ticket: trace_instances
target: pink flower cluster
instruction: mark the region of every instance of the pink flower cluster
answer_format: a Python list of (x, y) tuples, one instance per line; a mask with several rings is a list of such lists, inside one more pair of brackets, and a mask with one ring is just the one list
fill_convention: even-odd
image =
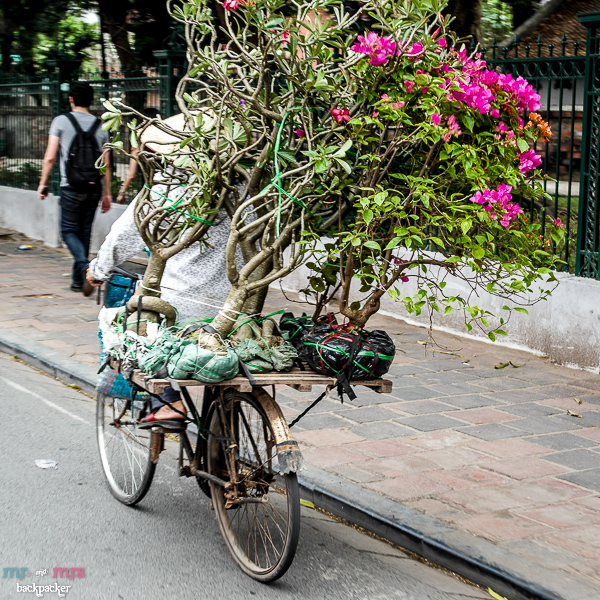
[(377, 66), (382, 66), (386, 64), (391, 56), (396, 55), (397, 44), (390, 39), (384, 36), (380, 36), (374, 32), (370, 32), (365, 36), (359, 35), (356, 42), (352, 45), (350, 49), (355, 52), (364, 54), (370, 57), (369, 65)]
[(510, 222), (516, 218), (518, 214), (524, 212), (517, 203), (513, 203), (511, 194), (512, 186), (505, 184), (499, 184), (496, 190), (490, 190), (478, 191), (470, 200), (475, 203), (481, 204), (492, 220), (496, 220), (500, 217), (500, 224), (506, 229), (508, 229)]
[(336, 121), (338, 123), (345, 121), (349, 121), (350, 118), (348, 109), (344, 109), (334, 108), (330, 111), (333, 117)]
[[(448, 142), (453, 135), (459, 136), (462, 132), (457, 122), (455, 115), (450, 115), (447, 119), (448, 130), (442, 137), (443, 141)], [(436, 112), (431, 115), (431, 120), (435, 126), (440, 126), (442, 120), (442, 116)]]
[(536, 154), (533, 149), (530, 149), (525, 152), (519, 154), (520, 165), (519, 166), (519, 170), (521, 174), (525, 175), (542, 164), (542, 160), (540, 155)]
[[(356, 42), (349, 48), (354, 52), (363, 54), (370, 57), (369, 64), (376, 66), (384, 66), (389, 61), (390, 57), (399, 56), (404, 53), (408, 58), (414, 60), (425, 53), (425, 49), (420, 42), (414, 42), (407, 50), (405, 44), (401, 47), (389, 38), (384, 36), (380, 36), (374, 32), (370, 32), (365, 36), (359, 35)], [(437, 44), (443, 48), (446, 44), (446, 40), (438, 40)]]

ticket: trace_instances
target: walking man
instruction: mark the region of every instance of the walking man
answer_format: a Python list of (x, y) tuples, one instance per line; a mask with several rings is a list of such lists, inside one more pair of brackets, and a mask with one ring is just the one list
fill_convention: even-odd
[(93, 89), (88, 82), (76, 82), (71, 85), (69, 92), (70, 113), (58, 116), (53, 121), (50, 128), (48, 144), (44, 157), (38, 192), (39, 200), (44, 200), (48, 194), (48, 181), (60, 147), (60, 166), (61, 186), (60, 205), (61, 209), (60, 226), (62, 238), (74, 258), (70, 290), (90, 295), (92, 289), (86, 282), (85, 276), (89, 261), (88, 257), (93, 219), (100, 199), (102, 213), (110, 210), (112, 201), (110, 189), (110, 166), (108, 153), (104, 154), (104, 164), (106, 171), (103, 177), (95, 165), (102, 152), (103, 145), (109, 141), (108, 134), (101, 129), (99, 120), (88, 111), (93, 101)]

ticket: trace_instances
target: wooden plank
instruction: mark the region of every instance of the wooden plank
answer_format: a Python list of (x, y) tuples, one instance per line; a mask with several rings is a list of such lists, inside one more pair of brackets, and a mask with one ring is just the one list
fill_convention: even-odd
[[(313, 385), (335, 385), (335, 379), (331, 377), (312, 372), (303, 371), (296, 369), (290, 372), (262, 374), (254, 375), (257, 386), (286, 385), (302, 392), (311, 392)], [(209, 385), (230, 387), (245, 392), (252, 392), (252, 386), (247, 378), (239, 375), (237, 377), (214, 384), (208, 384), (195, 380), (178, 380), (179, 385), (183, 387), (201, 387)], [(163, 392), (165, 388), (171, 385), (168, 380), (148, 378), (144, 372), (135, 369), (132, 379), (136, 384), (150, 392), (155, 394)], [(381, 379), (375, 380), (366, 380), (350, 381), (351, 385), (368, 387), (379, 393), (388, 393), (392, 391), (392, 381)]]

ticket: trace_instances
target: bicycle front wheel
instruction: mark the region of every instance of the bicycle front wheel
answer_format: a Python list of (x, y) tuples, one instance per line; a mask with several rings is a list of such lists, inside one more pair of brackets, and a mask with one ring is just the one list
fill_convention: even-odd
[(143, 403), (99, 394), (97, 398), (97, 439), (102, 466), (110, 491), (115, 498), (127, 505), (134, 505), (143, 499), (151, 485), (156, 466), (151, 460), (151, 431), (144, 429), (138, 429), (138, 423)]
[(207, 471), (228, 483), (224, 486), (210, 481), (213, 504), (222, 533), (234, 558), (243, 571), (254, 579), (264, 582), (274, 581), (283, 575), (292, 563), (298, 542), (300, 525), (300, 507), (297, 474), (278, 475), (274, 468), (277, 463), (275, 439), (272, 426), (258, 401), (251, 395), (227, 390), (223, 409), (215, 403), (210, 418), (210, 432), (207, 444)]

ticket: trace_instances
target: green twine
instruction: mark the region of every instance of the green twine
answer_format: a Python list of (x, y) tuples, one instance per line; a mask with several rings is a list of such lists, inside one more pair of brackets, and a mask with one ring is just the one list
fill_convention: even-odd
[(275, 178), (271, 180), (270, 184), (278, 190), (278, 202), (276, 222), (276, 234), (278, 238), (280, 234), (281, 208), (282, 200), (282, 193), (283, 193), (309, 213), (310, 216), (313, 216), (312, 212), (306, 207), (306, 205), (294, 197), (282, 188), (281, 183), (281, 175), (278, 158), (282, 134), (285, 122), (290, 113), (288, 112), (284, 115), (277, 134), (274, 153), (275, 172), (276, 172)]
[[(172, 203), (172, 206), (166, 208), (166, 212), (174, 211), (189, 217), (204, 224), (211, 225), (213, 224), (213, 221), (209, 221), (196, 216), (188, 212), (176, 208), (178, 205), (186, 199), (183, 194), (179, 200), (175, 201), (168, 197), (163, 195), (156, 191), (152, 189), (145, 184), (144, 188), (164, 199)], [(182, 185), (178, 187), (186, 187)]]

